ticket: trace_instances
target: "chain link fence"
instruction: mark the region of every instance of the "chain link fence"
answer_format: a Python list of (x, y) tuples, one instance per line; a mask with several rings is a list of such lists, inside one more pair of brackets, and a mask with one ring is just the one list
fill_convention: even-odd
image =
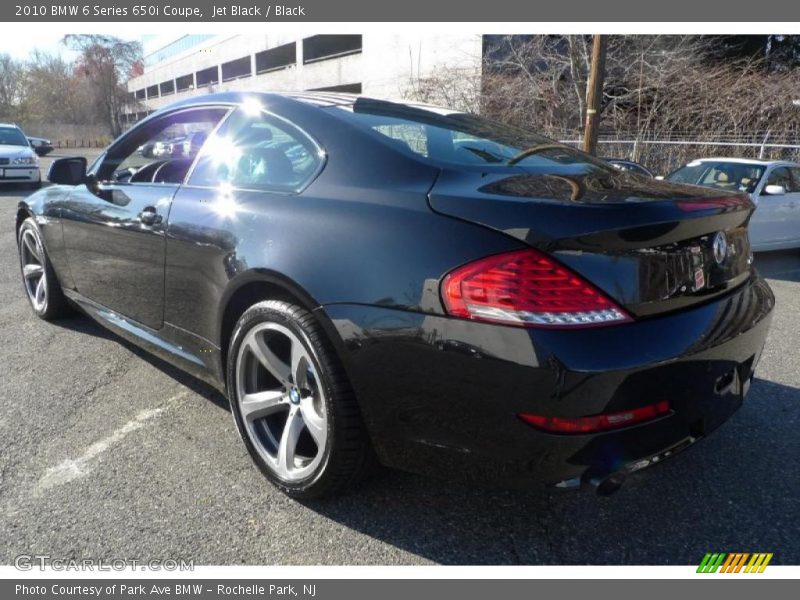
[[(639, 139), (625, 136), (605, 137), (598, 140), (597, 155), (606, 158), (616, 158), (633, 160), (645, 166), (657, 175), (666, 175), (684, 164), (699, 158), (722, 157), (748, 158), (770, 160), (787, 160), (800, 162), (800, 145), (793, 135), (775, 135), (765, 134), (760, 136), (726, 136), (710, 140), (683, 139), (673, 136), (663, 139)], [(583, 140), (577, 137), (562, 140), (562, 143), (580, 147)]]

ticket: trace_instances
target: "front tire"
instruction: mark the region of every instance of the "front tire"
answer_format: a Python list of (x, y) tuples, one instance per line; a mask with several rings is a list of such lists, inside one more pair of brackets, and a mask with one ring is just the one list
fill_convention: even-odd
[(313, 315), (301, 307), (283, 301), (269, 300), (251, 306), (237, 322), (228, 350), (228, 393), (236, 425), (251, 457), (270, 481), (289, 496), (298, 499), (308, 499), (337, 494), (356, 485), (372, 468), (374, 456), (353, 391), (336, 354)]
[(43, 244), (41, 234), (33, 218), (28, 217), (21, 225), (18, 234), (18, 247), (23, 284), (33, 311), (41, 318), (45, 320), (52, 320), (69, 313), (69, 306), (50, 262)]

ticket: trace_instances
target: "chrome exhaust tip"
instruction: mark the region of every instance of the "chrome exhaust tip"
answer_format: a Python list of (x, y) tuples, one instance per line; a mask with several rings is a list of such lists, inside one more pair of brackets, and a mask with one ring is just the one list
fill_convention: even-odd
[(627, 473), (619, 471), (600, 477), (593, 477), (589, 479), (590, 486), (594, 488), (595, 492), (598, 496), (610, 496), (619, 490), (625, 482), (627, 478)]

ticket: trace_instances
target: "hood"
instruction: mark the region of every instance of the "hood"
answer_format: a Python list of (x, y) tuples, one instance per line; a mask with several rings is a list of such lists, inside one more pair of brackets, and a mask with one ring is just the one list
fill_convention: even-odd
[(14, 158), (27, 157), (36, 156), (32, 148), (28, 146), (10, 145), (0, 145), (0, 157), (13, 159)]

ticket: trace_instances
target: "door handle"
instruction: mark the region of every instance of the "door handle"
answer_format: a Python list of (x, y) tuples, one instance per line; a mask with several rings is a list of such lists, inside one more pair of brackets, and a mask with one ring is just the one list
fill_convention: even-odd
[(155, 207), (149, 206), (143, 209), (139, 214), (138, 217), (141, 223), (148, 226), (152, 226), (161, 223), (162, 219), (161, 215), (158, 214)]

